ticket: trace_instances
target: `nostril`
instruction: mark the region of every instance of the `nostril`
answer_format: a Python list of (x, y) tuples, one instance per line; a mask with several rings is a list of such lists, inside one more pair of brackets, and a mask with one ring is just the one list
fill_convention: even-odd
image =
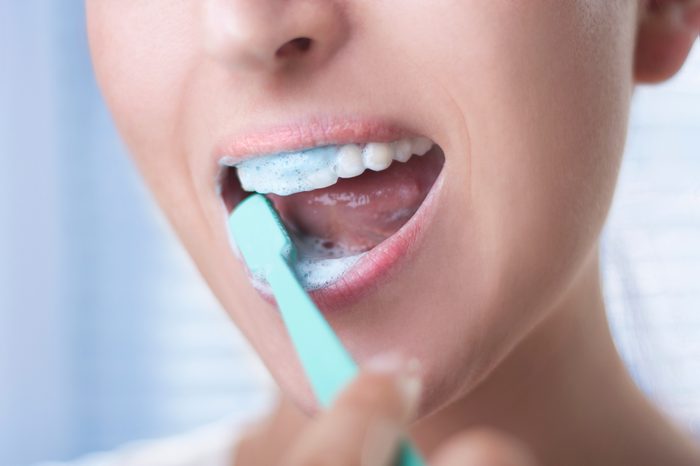
[(301, 55), (309, 51), (312, 45), (312, 39), (305, 37), (300, 37), (291, 40), (284, 44), (276, 51), (275, 56), (278, 58), (289, 58)]

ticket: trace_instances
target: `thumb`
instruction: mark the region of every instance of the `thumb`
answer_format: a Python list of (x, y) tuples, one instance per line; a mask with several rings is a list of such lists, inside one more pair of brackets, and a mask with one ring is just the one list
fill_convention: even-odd
[(537, 462), (524, 444), (516, 439), (494, 430), (480, 429), (459, 434), (451, 439), (438, 450), (432, 457), (431, 466), (537, 466)]
[(366, 366), (361, 373), (339, 396), (330, 408), (313, 421), (310, 427), (303, 432), (293, 448), (287, 455), (285, 466), (318, 465), (351, 465), (382, 466), (389, 464), (396, 451), (405, 424), (413, 414), (418, 404), (420, 392), (420, 380), (415, 361), (405, 361), (397, 355), (390, 354), (375, 359)]

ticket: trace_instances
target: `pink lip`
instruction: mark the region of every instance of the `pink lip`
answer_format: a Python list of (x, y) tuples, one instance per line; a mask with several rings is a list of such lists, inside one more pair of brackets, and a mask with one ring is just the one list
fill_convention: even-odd
[[(436, 210), (442, 190), (445, 175), (444, 166), (424, 201), (412, 218), (393, 235), (365, 254), (341, 279), (326, 287), (311, 292), (310, 296), (324, 313), (336, 312), (358, 301), (390, 280), (397, 270), (411, 259), (414, 251), (420, 247)], [(274, 297), (267, 291), (258, 288), (258, 291), (267, 302), (274, 303)]]
[(216, 146), (214, 152), (214, 157), (217, 167), (223, 157), (229, 157), (235, 162), (239, 162), (254, 156), (302, 149), (332, 144), (343, 144), (355, 142), (388, 142), (415, 134), (394, 124), (380, 119), (372, 118), (344, 118), (314, 117), (288, 124), (254, 130), (227, 138)]

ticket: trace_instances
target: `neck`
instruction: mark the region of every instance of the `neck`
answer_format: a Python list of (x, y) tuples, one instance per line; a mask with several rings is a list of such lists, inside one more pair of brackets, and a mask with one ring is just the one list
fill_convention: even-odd
[(596, 250), (569, 291), (548, 316), (499, 366), (487, 379), (465, 397), (416, 424), (412, 434), (423, 450), (429, 453), (453, 434), (476, 427), (492, 427), (514, 435), (530, 446), (543, 465), (607, 465), (634, 464), (638, 466), (666, 464), (678, 466), (700, 464), (700, 454), (690, 439), (678, 430), (643, 396), (629, 376), (615, 348), (608, 328), (599, 277), (598, 255)]

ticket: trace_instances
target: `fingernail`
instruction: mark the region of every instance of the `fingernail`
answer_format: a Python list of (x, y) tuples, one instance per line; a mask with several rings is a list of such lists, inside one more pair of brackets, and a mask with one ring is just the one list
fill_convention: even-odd
[(397, 353), (384, 353), (370, 359), (365, 366), (365, 369), (371, 372), (390, 375), (394, 376), (397, 387), (401, 395), (405, 420), (409, 420), (414, 415), (419, 403), (422, 388), (421, 371), (420, 362), (415, 358), (405, 358)]
[(382, 353), (371, 358), (367, 362), (363, 367), (370, 372), (390, 375), (399, 374), (403, 369), (406, 363), (404, 358), (399, 353), (393, 352), (386, 353)]
[(399, 378), (398, 383), (399, 389), (401, 390), (404, 402), (405, 414), (406, 421), (410, 420), (416, 413), (419, 403), (422, 390), (421, 367), (419, 361), (414, 358), (406, 362), (405, 370)]

